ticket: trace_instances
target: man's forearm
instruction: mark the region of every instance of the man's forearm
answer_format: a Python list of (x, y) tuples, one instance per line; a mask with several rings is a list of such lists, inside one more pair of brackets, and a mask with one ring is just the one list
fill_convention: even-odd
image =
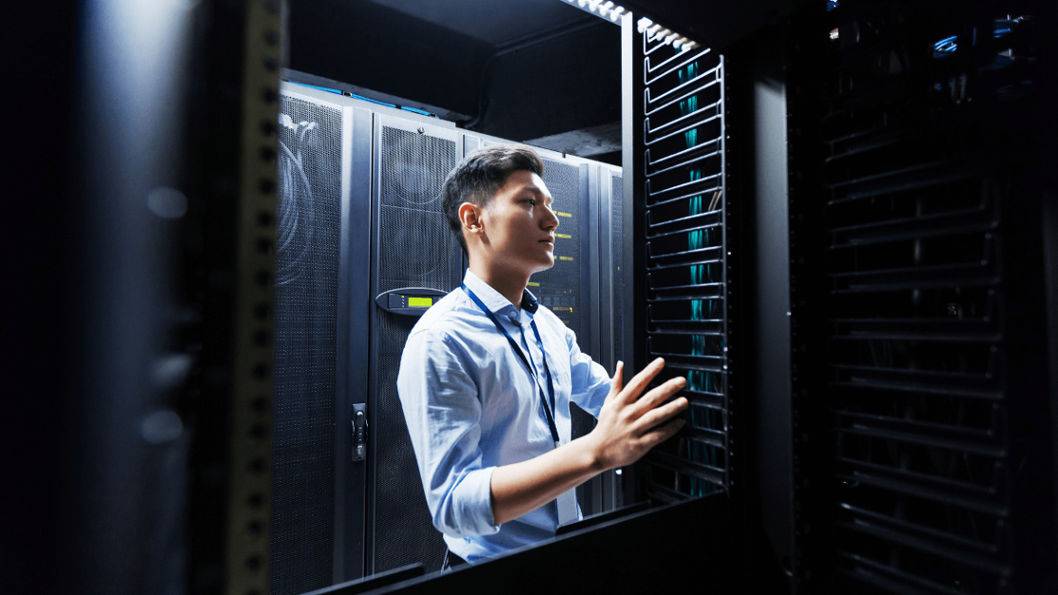
[(498, 525), (519, 517), (553, 500), (566, 491), (576, 487), (604, 470), (601, 465), (589, 436), (584, 436), (546, 453), (522, 462), (498, 467), (493, 471), (491, 483), (492, 506), (495, 523)]
[(600, 411), (597, 425), (592, 432), (554, 450), (529, 460), (495, 468), (490, 483), (494, 521), (498, 525), (519, 517), (541, 506), (603, 471), (632, 464), (658, 444), (672, 437), (682, 427), (684, 420), (674, 417), (688, 408), (687, 398), (667, 400), (687, 384), (684, 377), (671, 378), (643, 395), (643, 391), (664, 367), (664, 359), (657, 358), (630, 381), (626, 388), (623, 384), (623, 364), (619, 362), (612, 383), (611, 391)]

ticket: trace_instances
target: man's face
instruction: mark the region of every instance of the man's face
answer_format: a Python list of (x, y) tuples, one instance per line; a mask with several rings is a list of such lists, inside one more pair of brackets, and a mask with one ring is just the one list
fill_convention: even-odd
[(522, 170), (511, 173), (504, 184), (482, 210), (481, 215), (485, 239), (485, 248), (491, 260), (530, 274), (549, 269), (554, 265), (555, 230), (559, 222), (551, 207), (552, 197), (540, 176), (529, 171)]

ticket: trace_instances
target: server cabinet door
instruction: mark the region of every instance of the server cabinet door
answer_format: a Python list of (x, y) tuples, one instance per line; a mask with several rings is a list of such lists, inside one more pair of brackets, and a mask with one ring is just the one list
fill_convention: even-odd
[(335, 485), (336, 492), (334, 565), (335, 582), (359, 578), (369, 571), (365, 565), (366, 513), (368, 474), (367, 445), (359, 443), (370, 436), (371, 426), (358, 420), (358, 414), (368, 416), (370, 355), (371, 304), (370, 267), (372, 215), (371, 176), (373, 125), (373, 113), (362, 107), (349, 108), (351, 126), (347, 126), (345, 144), (349, 157), (342, 177), (349, 180), (350, 198), (343, 214), (342, 264), (339, 273), (339, 348), (342, 355), (339, 365), (339, 384), (336, 402)]
[[(403, 288), (424, 288), (447, 292), (460, 285), (463, 258), (457, 241), (449, 229), (441, 208), (440, 192), (446, 175), (458, 162), (463, 152), (461, 131), (376, 113), (374, 127), (372, 265), (372, 295)], [(376, 307), (372, 314), (369, 418), (370, 424), (367, 554), (369, 570), (377, 572), (420, 561), (428, 571), (440, 569), (445, 549), (440, 533), (433, 527), (396, 388), (396, 378), (405, 341), (417, 318), (388, 312)]]
[[(281, 90), (277, 125), (279, 206), (277, 216), (275, 296), (275, 372), (270, 550), (271, 591), (275, 593), (297, 593), (331, 584), (336, 580), (362, 573), (362, 513), (346, 516), (350, 503), (363, 502), (363, 470), (349, 469), (344, 420), (352, 362), (367, 362), (366, 342), (349, 330), (362, 326), (348, 306), (353, 297), (347, 264), (365, 260), (368, 245), (350, 243), (367, 234), (350, 226), (366, 225), (366, 172), (358, 181), (353, 178), (355, 110), (341, 97), (287, 84)], [(361, 134), (370, 143), (370, 117), (364, 130), (363, 115), (359, 115)]]

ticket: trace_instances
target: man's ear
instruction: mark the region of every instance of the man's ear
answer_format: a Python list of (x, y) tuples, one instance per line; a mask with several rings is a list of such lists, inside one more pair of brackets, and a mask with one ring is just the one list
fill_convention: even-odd
[(479, 206), (469, 202), (464, 202), (459, 206), (458, 215), (464, 230), (468, 233), (480, 233), (482, 230), (481, 209)]

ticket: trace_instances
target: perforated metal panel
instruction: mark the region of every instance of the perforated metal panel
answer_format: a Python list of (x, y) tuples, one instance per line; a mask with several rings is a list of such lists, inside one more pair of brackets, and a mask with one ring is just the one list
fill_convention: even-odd
[(414, 454), (395, 387), (402, 349), (416, 319), (396, 316), (383, 316), (377, 329), (380, 336), (380, 357), (376, 358), (380, 390), (376, 406), (378, 434), (375, 473), (377, 503), (375, 528), (375, 573), (420, 561), (429, 571), (441, 568), (445, 546), (440, 533), (433, 527), (426, 503)]
[[(376, 292), (405, 287), (425, 287), (448, 291), (459, 284), (461, 273), (458, 242), (449, 230), (441, 209), (440, 192), (445, 176), (457, 163), (459, 151), (456, 141), (381, 124), (379, 148), (379, 189)], [(373, 515), (373, 571), (377, 572), (420, 561), (429, 570), (440, 569), (445, 549), (440, 534), (431, 523), (417, 466), (396, 389), (396, 380), (402, 351), (409, 331), (417, 320), (376, 310), (374, 330), (373, 411), (374, 488)]]
[(341, 197), (342, 116), (339, 109), (284, 95), (280, 101), (278, 183), (280, 198), (276, 263), (275, 316), (275, 377), (270, 566), (272, 593), (297, 593), (331, 584), (332, 577), (334, 505), (334, 466), (337, 304)]
[(454, 141), (400, 128), (383, 126), (381, 134), (382, 186), (380, 198), (383, 204), (440, 212), (441, 188), (450, 168), (454, 167), (458, 148)]
[(451, 259), (443, 256), (459, 249), (442, 213), (440, 193), (446, 175), (457, 162), (457, 144), (453, 141), (397, 128), (383, 127), (381, 134), (381, 195), (379, 261), (380, 266), (378, 291), (383, 291), (403, 287), (424, 287), (447, 288), (453, 277), (458, 279), (461, 272), (453, 269)]
[[(380, 220), (382, 242), (380, 249), (380, 291), (404, 287), (435, 287), (439, 289), (448, 285), (448, 280), (459, 273), (451, 266), (450, 259), (442, 257), (444, 253), (458, 249), (448, 224), (439, 211), (426, 211), (390, 206), (382, 206)], [(446, 281), (438, 283), (441, 278)]]

